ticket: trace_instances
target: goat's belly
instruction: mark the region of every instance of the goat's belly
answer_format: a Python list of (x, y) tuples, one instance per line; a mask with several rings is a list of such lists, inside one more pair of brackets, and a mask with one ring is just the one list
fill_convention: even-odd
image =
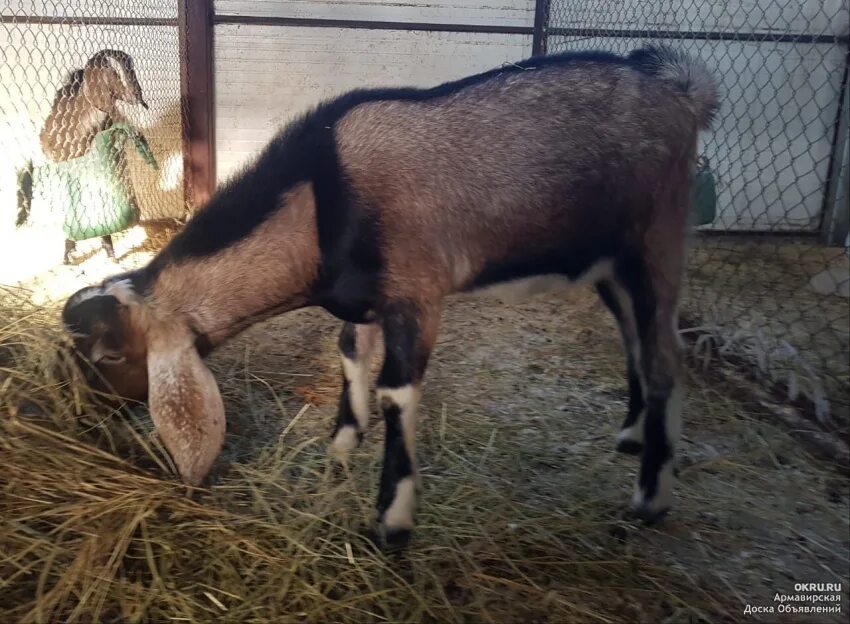
[(561, 274), (547, 274), (535, 275), (503, 281), (464, 291), (461, 293), (477, 298), (483, 298), (497, 300), (507, 303), (518, 303), (539, 295), (550, 293), (561, 293), (566, 292), (584, 284), (594, 284), (613, 277), (613, 265), (612, 261), (605, 259), (594, 264), (582, 273), (574, 278)]

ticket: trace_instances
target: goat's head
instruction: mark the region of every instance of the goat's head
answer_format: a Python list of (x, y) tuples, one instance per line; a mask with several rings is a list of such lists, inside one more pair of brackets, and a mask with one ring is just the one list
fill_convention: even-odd
[(184, 322), (172, 317), (164, 318), (138, 295), (126, 280), (116, 280), (102, 286), (82, 289), (68, 299), (62, 314), (64, 324), (73, 337), (76, 348), (82, 359), (88, 360), (88, 380), (94, 388), (113, 392), (119, 397), (137, 400), (148, 399), (152, 419), (159, 435), (172, 457), (184, 481), (195, 486), (207, 474), (222, 446), (225, 428), (223, 403), (214, 377), (202, 361), (195, 347), (194, 334)]
[(82, 87), (84, 95), (94, 106), (103, 111), (110, 112), (114, 106), (116, 99), (149, 108), (143, 97), (141, 86), (135, 73), (132, 58), (124, 52), (106, 49), (99, 52), (90, 58), (85, 67), (83, 74)]
[(113, 294), (107, 294), (107, 289), (100, 287), (89, 287), (76, 292), (67, 302), (62, 313), (63, 323), (73, 338), (77, 352), (85, 358), (90, 366), (85, 366), (86, 376), (91, 386), (97, 390), (113, 392), (122, 398), (140, 401), (147, 399), (148, 386), (146, 357), (147, 353), (144, 332), (133, 320), (130, 306), (122, 302)]

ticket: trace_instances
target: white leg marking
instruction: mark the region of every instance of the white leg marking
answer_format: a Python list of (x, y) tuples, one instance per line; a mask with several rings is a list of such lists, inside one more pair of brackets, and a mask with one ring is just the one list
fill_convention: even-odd
[(650, 517), (668, 509), (672, 506), (673, 500), (673, 487), (675, 482), (675, 478), (673, 473), (674, 461), (669, 459), (661, 468), (658, 477), (658, 486), (655, 496), (651, 499), (647, 500), (645, 493), (636, 482), (635, 491), (632, 500), (632, 506), (634, 510)]
[(650, 516), (671, 508), (673, 501), (673, 490), (675, 483), (674, 469), (675, 463), (675, 451), (681, 432), (682, 421), (681, 416), (684, 392), (681, 384), (676, 384), (667, 400), (665, 418), (665, 433), (670, 451), (672, 457), (662, 465), (658, 477), (658, 487), (655, 495), (651, 500), (646, 500), (646, 495), (637, 484), (632, 502), (634, 510), (643, 511)]
[(668, 444), (672, 453), (674, 453), (680, 437), (682, 428), (682, 411), (684, 399), (684, 390), (681, 383), (677, 383), (674, 387), (667, 401), (665, 419), (665, 431)]
[[(621, 330), (624, 346), (640, 383), (643, 397), (646, 401), (646, 388), (645, 377), (643, 372), (641, 348), (632, 299), (627, 290), (616, 280), (612, 279), (608, 283), (619, 305), (622, 317)], [(644, 438), (644, 431), (645, 409), (640, 412), (633, 425), (621, 429), (617, 436), (617, 442), (631, 441), (643, 444)]]
[(342, 365), (344, 375), (349, 384), (348, 391), (350, 404), (359, 427), (363, 430), (367, 429), (370, 413), (368, 385), (369, 387), (369, 358), (365, 357), (358, 361), (342, 356)]
[(414, 478), (410, 477), (405, 477), (397, 483), (394, 497), (391, 504), (384, 513), (383, 524), (386, 529), (393, 530), (398, 530), (402, 529), (411, 530), (413, 527), (413, 519), (415, 503), (416, 498), (415, 493), (416, 488)]
[(415, 473), (416, 469), (416, 426), (417, 410), (420, 394), (420, 388), (413, 385), (409, 385), (399, 388), (378, 388), (377, 395), (380, 404), (385, 398), (399, 407), (401, 424), (405, 446)]
[(328, 448), (328, 454), (339, 462), (344, 463), (346, 462), (350, 452), (357, 447), (359, 442), (357, 429), (349, 424), (340, 428), (337, 432)]
[(645, 410), (642, 410), (637, 419), (633, 425), (621, 429), (617, 435), (616, 439), (618, 443), (625, 441), (634, 441), (642, 444), (644, 440), (644, 429), (643, 425), (645, 417)]

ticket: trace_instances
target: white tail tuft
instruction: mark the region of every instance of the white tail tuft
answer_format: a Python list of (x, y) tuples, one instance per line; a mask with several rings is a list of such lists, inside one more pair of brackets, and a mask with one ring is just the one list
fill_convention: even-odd
[(679, 50), (663, 46), (648, 46), (632, 52), (629, 59), (644, 70), (662, 79), (672, 83), (684, 93), (690, 100), (700, 128), (705, 129), (709, 126), (719, 107), (719, 88), (716, 78), (702, 61), (692, 57)]

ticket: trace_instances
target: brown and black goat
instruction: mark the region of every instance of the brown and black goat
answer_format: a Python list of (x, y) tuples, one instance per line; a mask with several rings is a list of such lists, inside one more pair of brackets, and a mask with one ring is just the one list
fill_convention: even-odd
[(707, 127), (718, 102), (716, 84), (704, 66), (670, 49), (645, 48), (624, 57), (603, 53), (568, 54), (534, 59), (430, 89), (360, 90), (327, 102), (280, 132), (251, 166), (228, 182), (148, 266), (75, 293), (66, 304), (63, 317), (80, 350), (119, 394), (148, 399), (153, 421), (185, 481), (196, 485), (205, 477), (223, 442), (225, 413), (215, 380), (202, 361), (205, 354), (254, 323), (295, 308), (318, 305), (345, 321), (340, 338), (344, 383), (331, 449), (341, 457), (357, 445), (369, 422), (368, 369), (378, 333), (382, 331), (386, 351), (376, 390), (387, 432), (377, 508), (379, 531), (387, 544), (404, 543), (412, 530), (416, 489), (415, 426), (421, 382), (437, 336), (443, 298), (453, 293), (496, 287), (533, 292), (560, 283), (592, 281), (620, 323), (628, 357), (630, 404), (617, 447), (642, 457), (632, 507), (649, 521), (671, 506), (674, 475), (674, 450), (680, 429), (681, 390), (677, 314), (698, 129)]
[[(56, 94), (50, 112), (40, 133), (40, 142), (45, 156), (52, 162), (62, 162), (83, 156), (89, 149), (97, 134), (123, 118), (117, 106), (118, 101), (140, 105), (147, 109), (131, 56), (119, 50), (105, 49), (93, 55), (86, 63), (84, 68), (71, 71)], [(111, 235), (104, 235), (101, 240), (109, 258), (115, 257)], [(68, 263), (69, 255), (76, 247), (75, 241), (68, 239), (65, 243), (64, 263)]]
[(128, 54), (118, 50), (105, 49), (94, 54), (85, 64), (84, 68), (71, 71), (56, 94), (50, 112), (40, 133), (40, 140), (44, 153), (51, 162), (62, 162), (82, 156), (87, 152), (96, 135), (111, 124), (120, 120), (121, 116), (117, 106), (118, 100), (148, 108), (143, 98), (141, 87), (136, 76), (132, 59)]

